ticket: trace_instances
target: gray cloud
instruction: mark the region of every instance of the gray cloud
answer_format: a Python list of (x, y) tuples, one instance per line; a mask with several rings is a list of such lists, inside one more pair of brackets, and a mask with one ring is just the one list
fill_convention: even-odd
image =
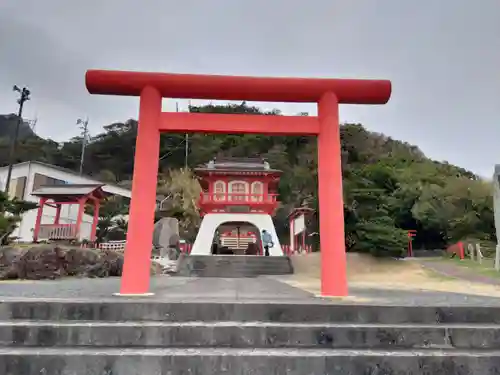
[[(33, 92), (33, 99), (27, 106), (26, 115), (39, 118), (37, 128), (41, 135), (61, 140), (77, 134), (76, 118), (89, 115), (94, 134), (105, 124), (137, 116), (137, 99), (89, 96), (84, 87), (85, 69), (98, 68), (197, 73), (278, 76), (387, 78), (393, 80), (393, 97), (388, 105), (380, 107), (344, 106), (341, 110), (342, 120), (362, 122), (368, 128), (417, 145), (431, 157), (455, 163), (487, 176), (491, 175), (492, 165), (500, 160), (496, 146), (497, 122), (500, 117), (500, 3), (496, 0), (450, 0), (413, 2), (397, 0), (317, 0), (310, 3), (296, 0), (240, 0), (184, 1), (90, 0), (80, 2), (63, 0), (3, 0), (0, 4), (0, 113), (16, 111), (16, 104), (12, 84), (28, 85)], [(315, 112), (314, 105), (278, 104), (286, 113)], [(165, 106), (171, 109), (175, 106), (171, 99)], [(264, 108), (272, 108), (274, 103), (263, 103)]]

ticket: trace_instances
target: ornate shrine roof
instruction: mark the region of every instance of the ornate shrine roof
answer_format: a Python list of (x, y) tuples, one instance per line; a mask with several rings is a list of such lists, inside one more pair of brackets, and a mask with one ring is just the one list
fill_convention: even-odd
[(282, 171), (276, 169), (272, 169), (269, 164), (264, 158), (256, 157), (249, 157), (245, 158), (241, 157), (219, 157), (213, 159), (207, 163), (195, 169), (195, 172), (199, 173), (214, 172), (232, 172), (236, 173), (243, 172), (258, 172), (268, 174), (280, 174)]

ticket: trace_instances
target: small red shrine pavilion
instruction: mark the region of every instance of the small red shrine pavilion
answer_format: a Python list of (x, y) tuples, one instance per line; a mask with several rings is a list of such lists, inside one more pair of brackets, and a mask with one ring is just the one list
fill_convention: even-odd
[[(202, 190), (198, 203), (203, 220), (191, 254), (208, 255), (214, 236), (220, 236), (221, 245), (235, 250), (235, 254), (241, 254), (243, 249), (251, 242), (257, 242), (263, 229), (267, 230), (275, 239), (275, 244), (279, 244), (272, 219), (279, 203), (277, 199), (277, 188), (281, 174), (280, 170), (272, 169), (267, 161), (262, 158), (216, 158), (194, 170), (199, 180)], [(282, 255), (282, 249), (275, 246), (271, 255)]]
[[(66, 184), (62, 185), (57, 185), (43, 186), (33, 192), (32, 195), (39, 197), (40, 201), (33, 236), (33, 241), (36, 242), (40, 239), (59, 240), (81, 240), (81, 227), (85, 206), (90, 203), (94, 205), (94, 212), (92, 225), (91, 229), (90, 240), (95, 242), (97, 226), (99, 217), (99, 210), (101, 202), (107, 195), (101, 188), (105, 185), (87, 184)], [(78, 210), (76, 223), (60, 223), (61, 205), (78, 205)], [(43, 211), (45, 206), (54, 207), (56, 211), (54, 222), (49, 224), (42, 224)]]
[(195, 169), (195, 173), (198, 177), (203, 190), (198, 203), (202, 215), (209, 213), (242, 213), (246, 212), (274, 214), (278, 204), (277, 197), (277, 188), (281, 171), (270, 168), (270, 164), (261, 158), (216, 158), (203, 166)]

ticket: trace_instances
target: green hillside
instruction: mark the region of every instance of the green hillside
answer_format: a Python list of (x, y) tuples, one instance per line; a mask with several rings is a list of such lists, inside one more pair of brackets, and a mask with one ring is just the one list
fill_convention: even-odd
[[(396, 255), (406, 248), (408, 229), (417, 229), (416, 248), (442, 248), (448, 244), (466, 238), (476, 238), (484, 240), (495, 240), (490, 183), (481, 180), (471, 172), (459, 167), (430, 160), (415, 146), (367, 131), (361, 124), (344, 124), (341, 129), (345, 206), (346, 240), (350, 251), (370, 252), (377, 255)], [(314, 137), (272, 137), (260, 135), (220, 135), (196, 134), (189, 137), (189, 166), (194, 167), (216, 156), (261, 156), (267, 158), (272, 167), (283, 170), (279, 191), (283, 204), (276, 217), (277, 230), (285, 237), (288, 233), (286, 217), (291, 208), (305, 204), (317, 209), (317, 176), (316, 141)], [(131, 178), (137, 121), (131, 120), (105, 126), (103, 132), (92, 138), (86, 152), (85, 172), (110, 182), (128, 184)], [(61, 144), (30, 135), (23, 137), (19, 148), (18, 161), (39, 160), (78, 171), (81, 143), (80, 139), (72, 139)], [(184, 134), (165, 134), (161, 136), (160, 169), (164, 171), (184, 167)], [(244, 113), (263, 113), (257, 108), (243, 104), (239, 105), (190, 107), (191, 112)], [(8, 145), (4, 138), (13, 133), (7, 129), (0, 141), (0, 163), (6, 165)], [(317, 230), (317, 220), (313, 218), (310, 229)], [(279, 114), (279, 110), (268, 114)]]

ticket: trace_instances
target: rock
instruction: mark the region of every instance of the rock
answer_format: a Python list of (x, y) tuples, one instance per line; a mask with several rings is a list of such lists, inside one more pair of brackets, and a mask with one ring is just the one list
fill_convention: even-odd
[(9, 246), (5, 246), (0, 248), (0, 267), (11, 265), (13, 261), (23, 253), (23, 249)]
[(99, 251), (92, 249), (87, 249), (71, 248), (66, 251), (64, 255), (64, 259), (66, 274), (70, 276), (75, 276), (85, 274), (89, 267), (97, 263), (99, 258)]
[(94, 249), (90, 249), (71, 247), (62, 247), (55, 245), (34, 245), (25, 249), (14, 249), (4, 248), (0, 249), (0, 280), (5, 279), (26, 279), (30, 280), (53, 279), (65, 276), (109, 277), (114, 276), (121, 276), (123, 268), (123, 254), (109, 250), (105, 251), (101, 251)]
[(164, 217), (155, 223), (153, 235), (153, 247), (156, 253), (163, 257), (167, 256), (166, 250), (170, 247), (177, 247), (180, 238), (179, 235), (179, 226), (178, 219), (170, 217)]
[(15, 268), (18, 278), (31, 280), (52, 279), (66, 275), (62, 250), (60, 248), (48, 245), (30, 247), (18, 257), (13, 260), (11, 267)]
[(100, 255), (95, 264), (88, 266), (84, 276), (91, 277), (97, 277), (101, 278), (106, 277), (121, 276), (123, 269), (123, 255), (109, 250), (104, 250)]

